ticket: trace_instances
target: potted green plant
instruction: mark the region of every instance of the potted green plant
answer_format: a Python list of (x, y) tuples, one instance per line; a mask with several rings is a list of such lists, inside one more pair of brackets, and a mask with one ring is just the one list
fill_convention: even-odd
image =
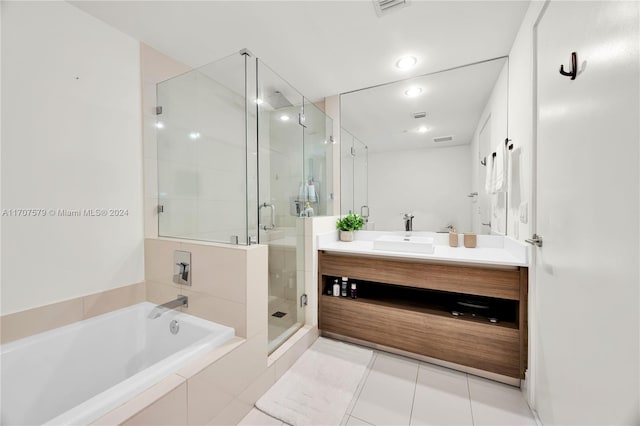
[(364, 220), (359, 214), (351, 213), (346, 215), (337, 221), (336, 227), (339, 231), (341, 241), (353, 241), (354, 237), (354, 231), (362, 229), (364, 225)]

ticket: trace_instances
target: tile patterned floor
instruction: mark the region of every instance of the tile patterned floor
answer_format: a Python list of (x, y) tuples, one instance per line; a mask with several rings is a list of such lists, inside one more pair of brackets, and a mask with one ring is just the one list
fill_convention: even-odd
[[(374, 351), (374, 358), (343, 419), (342, 424), (347, 426), (418, 425), (482, 425), (535, 426), (536, 422), (519, 388), (517, 388), (445, 368), (380, 351)], [(282, 422), (254, 409), (239, 424), (245, 426), (287, 426)]]

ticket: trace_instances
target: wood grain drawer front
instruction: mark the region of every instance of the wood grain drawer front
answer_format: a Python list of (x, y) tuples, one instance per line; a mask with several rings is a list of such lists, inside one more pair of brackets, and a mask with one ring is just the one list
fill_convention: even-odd
[(400, 349), (435, 358), (512, 377), (519, 377), (519, 334), (517, 329), (502, 327), (490, 324), (475, 323), (459, 319), (408, 311), (398, 308), (371, 304), (360, 299), (354, 300), (324, 296), (321, 305), (322, 312), (320, 328), (326, 331)]
[(338, 276), (346, 275), (350, 278), (364, 280), (422, 288), (515, 300), (520, 298), (519, 273), (518, 269), (509, 270), (464, 266), (442, 265), (372, 257), (345, 255), (338, 255), (319, 251), (319, 269), (323, 275)]

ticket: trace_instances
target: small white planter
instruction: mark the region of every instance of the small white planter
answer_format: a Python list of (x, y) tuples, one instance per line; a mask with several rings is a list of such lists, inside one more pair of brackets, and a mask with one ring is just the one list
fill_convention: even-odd
[(352, 242), (354, 239), (354, 231), (344, 231), (340, 230), (339, 233), (340, 242), (341, 241), (348, 242)]

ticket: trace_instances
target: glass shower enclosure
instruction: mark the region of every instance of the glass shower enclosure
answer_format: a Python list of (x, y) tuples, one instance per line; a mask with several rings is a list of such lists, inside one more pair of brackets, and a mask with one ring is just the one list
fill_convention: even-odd
[(157, 121), (159, 225), (159, 236), (239, 245), (266, 244), (269, 248), (268, 340), (270, 353), (305, 323), (304, 293), (304, 217), (324, 215), (332, 208), (331, 194), (327, 190), (331, 185), (330, 131), (332, 124), (322, 111), (261, 61), (246, 50), (157, 84)]

